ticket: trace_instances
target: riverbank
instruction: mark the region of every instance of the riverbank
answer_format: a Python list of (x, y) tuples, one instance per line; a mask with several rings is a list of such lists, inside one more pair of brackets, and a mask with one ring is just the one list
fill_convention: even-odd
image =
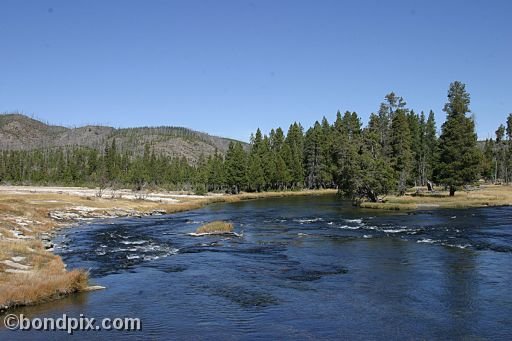
[[(138, 217), (173, 213), (197, 209), (212, 203), (233, 202), (256, 199), (289, 196), (335, 194), (336, 190), (310, 190), (291, 192), (244, 193), (236, 195), (212, 194), (201, 196), (181, 193), (158, 192), (139, 194), (128, 190), (104, 191), (100, 197), (97, 189), (79, 188), (49, 187), (0, 186), (0, 311), (17, 306), (31, 305), (59, 298), (75, 292), (91, 290), (87, 272), (79, 269), (68, 271), (61, 258), (53, 253), (52, 237), (56, 229), (72, 226), (80, 222), (95, 219), (105, 219), (121, 217)], [(486, 185), (471, 191), (457, 191), (455, 197), (449, 197), (447, 192), (412, 192), (403, 197), (387, 196), (383, 202), (375, 203), (363, 202), (361, 208), (393, 210), (405, 210), (499, 206), (512, 205), (512, 187)]]
[(81, 221), (122, 217), (136, 217), (174, 213), (196, 209), (212, 203), (223, 202), (234, 202), (253, 199), (288, 196), (331, 194), (335, 190), (323, 190), (288, 192), (246, 193), (235, 195), (213, 194), (206, 196), (193, 195), (186, 193), (170, 193), (166, 192), (136, 193), (126, 190), (106, 190), (101, 193), (96, 189), (72, 187), (0, 186), (0, 312), (12, 307), (36, 304), (65, 296), (75, 292), (91, 290), (86, 271), (78, 269), (67, 271), (60, 257), (52, 253), (53, 249), (51, 242), (52, 236), (56, 229), (71, 226)]
[(505, 206), (512, 205), (512, 187), (501, 185), (483, 185), (468, 191), (457, 191), (452, 198), (447, 191), (424, 192), (410, 192), (403, 196), (386, 196), (382, 202), (373, 203), (371, 202), (362, 202), (360, 208), (392, 210), (411, 210), (426, 209), (449, 208), (467, 208), (482, 207)]

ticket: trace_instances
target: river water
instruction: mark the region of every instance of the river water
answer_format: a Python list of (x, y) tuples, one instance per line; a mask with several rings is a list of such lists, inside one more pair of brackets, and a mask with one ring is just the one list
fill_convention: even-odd
[[(512, 339), (512, 207), (457, 210), (439, 210), (404, 213), (357, 209), (330, 196), (313, 196), (250, 201), (231, 204), (217, 204), (195, 211), (166, 216), (93, 222), (62, 231), (56, 240), (58, 252), (70, 268), (89, 268), (93, 283), (106, 286), (106, 290), (77, 295), (59, 301), (16, 311), (32, 317), (88, 316), (98, 319), (130, 316), (141, 318), (143, 330), (135, 332), (77, 332), (74, 338), (93, 339), (117, 338), (234, 340), (243, 339), (279, 340), (362, 339)], [(203, 223), (214, 220), (230, 220), (242, 237), (192, 237), (187, 234)], [(66, 332), (10, 331), (2, 329), (0, 339), (64, 339)]]

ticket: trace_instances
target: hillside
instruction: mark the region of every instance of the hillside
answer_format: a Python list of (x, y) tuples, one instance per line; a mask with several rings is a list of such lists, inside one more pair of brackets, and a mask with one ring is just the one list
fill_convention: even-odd
[(221, 153), (226, 153), (229, 143), (234, 140), (215, 136), (181, 127), (164, 126), (160, 127), (142, 127), (117, 129), (106, 126), (87, 126), (75, 128), (68, 128), (60, 126), (50, 125), (21, 114), (1, 114), (0, 119), (0, 150), (27, 150), (45, 148), (82, 146), (98, 149), (102, 149), (114, 139), (118, 148), (122, 150), (130, 150), (137, 154), (143, 153), (145, 143), (149, 144), (155, 152), (175, 157), (184, 157), (192, 163), (196, 162), (201, 155), (209, 156), (217, 150)]

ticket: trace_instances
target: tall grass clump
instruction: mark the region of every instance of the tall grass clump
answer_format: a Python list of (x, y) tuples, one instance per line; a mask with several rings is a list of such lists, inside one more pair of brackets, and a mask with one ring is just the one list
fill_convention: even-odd
[(223, 221), (214, 221), (203, 225), (198, 228), (197, 227), (196, 233), (199, 234), (212, 234), (229, 233), (233, 232), (233, 225), (234, 224)]

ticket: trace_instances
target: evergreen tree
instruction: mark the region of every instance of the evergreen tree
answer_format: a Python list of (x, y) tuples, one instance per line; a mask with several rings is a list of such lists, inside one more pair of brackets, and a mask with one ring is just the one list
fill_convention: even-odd
[(276, 131), (272, 130), (270, 136), (270, 149), (276, 153), (280, 153), (281, 149), (283, 148), (284, 142), (285, 139), (283, 130), (280, 127), (275, 130)]
[(305, 158), (306, 183), (308, 188), (318, 188), (322, 187), (323, 182), (321, 177), (325, 170), (325, 160), (323, 159), (322, 144), (323, 137), (322, 128), (319, 122), (317, 120), (313, 127), (306, 131), (304, 152)]
[(507, 183), (509, 182), (512, 177), (512, 174), (510, 174), (512, 171), (512, 113), (510, 113), (507, 118), (506, 127), (506, 136), (507, 140), (506, 145), (506, 155), (507, 175), (506, 179)]
[(209, 190), (217, 191), (221, 189), (225, 183), (224, 161), (222, 155), (216, 150), (214, 155), (210, 158), (209, 165), (209, 174), (208, 181), (211, 187), (210, 186)]
[(287, 189), (287, 184), (289, 183), (290, 179), (290, 175), (288, 169), (284, 160), (281, 156), (280, 154), (276, 154), (275, 159), (274, 157), (275, 173), (275, 181), (276, 187), (274, 188), (280, 190)]
[(433, 176), (435, 163), (437, 162), (438, 144), (437, 135), (436, 131), (437, 131), (436, 125), (435, 118), (433, 111), (431, 110), (428, 117), (425, 127), (424, 147), (425, 149), (425, 170), (424, 172), (425, 176), (425, 180), (432, 180)]
[(397, 190), (400, 195), (404, 195), (407, 187), (407, 182), (409, 178), (412, 167), (413, 159), (413, 155), (411, 149), (411, 133), (409, 127), (408, 120), (404, 109), (400, 109), (393, 115), (390, 138), (390, 152), (391, 164), (394, 170), (397, 183)]
[(303, 187), (304, 181), (304, 169), (303, 165), (304, 151), (304, 141), (303, 130), (300, 124), (295, 123), (290, 125), (285, 141), (291, 151), (291, 157), (287, 166), (289, 170), (291, 176), (292, 188), (299, 188)]
[(251, 153), (249, 158), (248, 175), (247, 177), (248, 181), (249, 191), (256, 191), (260, 192), (265, 184), (265, 175), (262, 168), (260, 156), (254, 153)]
[(334, 133), (333, 128), (328, 122), (327, 118), (323, 117), (321, 124), (322, 131), (321, 144), (321, 150), (322, 158), (323, 165), (320, 171), (320, 176), (321, 182), (323, 187), (332, 187), (334, 183), (334, 178), (336, 171), (335, 169), (333, 153), (334, 153), (333, 147), (333, 143)]
[(363, 183), (361, 182), (363, 175), (360, 167), (362, 150), (363, 146), (361, 138), (361, 123), (356, 113), (345, 112), (343, 119), (338, 111), (336, 122), (334, 123), (335, 137), (335, 141), (334, 145), (337, 173), (336, 180), (340, 193), (348, 197), (354, 198), (355, 194), (359, 192), (359, 188)]
[(380, 135), (377, 131), (370, 129), (365, 129), (359, 145), (356, 139), (350, 143), (348, 149), (346, 149), (346, 154), (342, 159), (346, 161), (341, 167), (341, 175), (339, 181), (340, 186), (339, 191), (342, 196), (351, 198), (356, 201), (367, 200), (374, 202), (378, 201), (380, 196), (388, 193), (392, 190), (394, 181), (393, 171), (388, 163), (385, 159), (378, 157), (377, 148), (380, 148)]
[(268, 136), (264, 135), (259, 153), (261, 160), (261, 164), (265, 178), (265, 189), (273, 188), (275, 185), (275, 155), (272, 153)]
[(423, 153), (422, 146), (424, 131), (424, 114), (418, 115), (412, 110), (407, 114), (407, 121), (410, 133), (411, 141), (410, 149), (411, 151), (412, 161), (410, 173), (410, 177), (413, 185), (423, 184), (422, 179), (422, 171)]
[(454, 195), (457, 189), (464, 185), (471, 183), (477, 180), (479, 170), (480, 156), (476, 145), (477, 139), (475, 131), (475, 125), (473, 119), (465, 115), (470, 112), (470, 95), (466, 92), (465, 85), (458, 81), (454, 81), (450, 86), (448, 93), (448, 101), (443, 109), (447, 114), (447, 118), (442, 127), (442, 131), (439, 141), (439, 161), (437, 165), (437, 178), (439, 182), (449, 187), (450, 196)]
[(231, 187), (232, 192), (236, 194), (245, 186), (247, 181), (246, 174), (247, 169), (246, 164), (246, 155), (243, 147), (240, 142), (230, 142), (226, 156), (226, 180), (227, 184)]
[(496, 135), (495, 148), (494, 152), (495, 156), (495, 174), (494, 178), (496, 183), (500, 179), (508, 183), (507, 158), (507, 153), (506, 149), (507, 145), (505, 138), (505, 131), (506, 131), (505, 127), (502, 123), (498, 128), (495, 133)]
[(373, 116), (373, 128), (377, 130), (379, 137), (379, 141), (383, 152), (386, 157), (391, 153), (389, 139), (390, 141), (391, 129), (391, 124), (394, 117), (397, 111), (405, 108), (406, 104), (402, 97), (397, 96), (393, 91), (385, 96), (385, 100), (381, 104), (379, 109), (378, 116)]
[(209, 169), (208, 165), (209, 163), (202, 153), (197, 163), (197, 165), (194, 179), (195, 185), (195, 190), (196, 194), (204, 194), (208, 191), (209, 185)]
[(485, 143), (482, 157), (481, 170), (481, 175), (487, 180), (491, 180), (495, 183), (495, 148), (493, 139), (486, 139)]

